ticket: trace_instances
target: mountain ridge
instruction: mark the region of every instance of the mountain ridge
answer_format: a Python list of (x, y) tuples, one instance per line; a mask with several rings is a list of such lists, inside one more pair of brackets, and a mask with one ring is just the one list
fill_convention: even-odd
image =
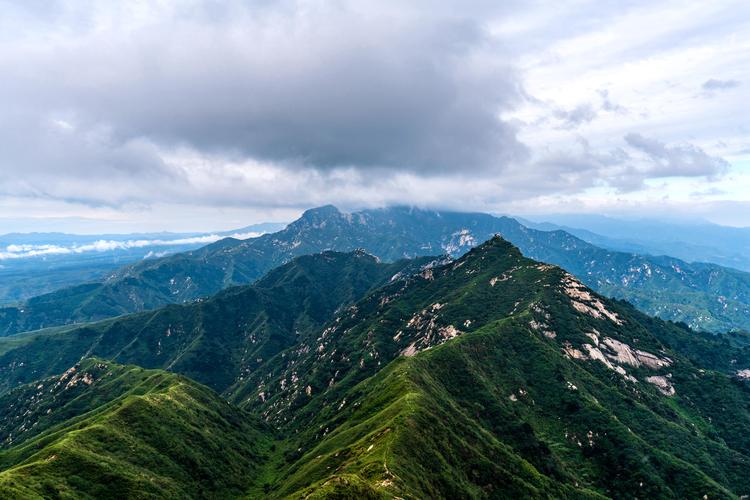
[(525, 226), (545, 230), (561, 229), (595, 245), (613, 250), (655, 255), (668, 255), (690, 262), (700, 262), (711, 263), (750, 272), (750, 260), (746, 256), (750, 247), (750, 228), (723, 226), (701, 221), (662, 221), (650, 219), (626, 219), (595, 216), (573, 215), (534, 216), (534, 220), (547, 219), (549, 222), (534, 222), (524, 219), (519, 219)]
[(281, 230), (285, 225), (276, 223), (263, 223), (227, 231), (208, 233), (168, 233), (96, 234), (34, 233), (13, 233), (0, 235), (0, 305), (15, 305), (36, 296), (93, 281), (101, 281), (115, 270), (125, 265), (138, 261), (176, 253), (201, 247), (209, 239), (240, 234), (246, 236)]

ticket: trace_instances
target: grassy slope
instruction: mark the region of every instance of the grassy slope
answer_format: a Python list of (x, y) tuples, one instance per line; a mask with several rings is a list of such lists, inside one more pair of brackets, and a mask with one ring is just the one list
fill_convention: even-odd
[[(250, 415), (232, 407), (210, 390), (182, 377), (161, 371), (115, 365), (101, 360), (85, 360), (74, 373), (41, 382), (42, 390), (38, 391), (38, 384), (17, 389), (11, 395), (23, 407), (5, 412), (2, 429), (5, 434), (19, 417), (36, 422), (39, 432), (19, 436), (15, 446), (0, 452), (0, 498), (100, 498), (219, 498), (240, 496), (248, 487), (268, 446), (268, 440)], [(27, 400), (40, 392), (39, 404)], [(83, 382), (87, 373), (92, 383)], [(49, 415), (44, 408), (53, 408)]]
[[(635, 401), (568, 360), (559, 358), (544, 341), (512, 324), (492, 324), (479, 331), (409, 358), (399, 358), (377, 375), (357, 386), (346, 398), (352, 409), (331, 422), (329, 434), (306, 439), (315, 444), (309, 451), (280, 470), (274, 496), (310, 497), (498, 498), (573, 498), (596, 497), (695, 498), (733, 498), (743, 493), (750, 464), (747, 454), (728, 448), (723, 439), (746, 447), (747, 438), (730, 439), (697, 415), (670, 410), (670, 402), (663, 404), (661, 395), (647, 394), (646, 401)], [(742, 410), (748, 399), (746, 394), (721, 400), (727, 409)]]

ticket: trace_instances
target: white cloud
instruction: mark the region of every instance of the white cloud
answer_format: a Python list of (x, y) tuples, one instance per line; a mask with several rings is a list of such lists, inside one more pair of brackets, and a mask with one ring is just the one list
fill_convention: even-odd
[(702, 88), (709, 91), (718, 90), (723, 90), (732, 89), (740, 86), (740, 82), (736, 80), (721, 80), (712, 78), (703, 83)]
[[(147, 240), (143, 239), (118, 241), (114, 240), (98, 240), (91, 243), (67, 246), (48, 244), (13, 244), (6, 246), (5, 250), (0, 252), (0, 260), (20, 259), (54, 255), (82, 254), (96, 252), (104, 252), (163, 246), (202, 245), (213, 243), (227, 237), (214, 234), (194, 237), (169, 239), (155, 239)], [(246, 239), (258, 237), (264, 233), (252, 232), (235, 233), (228, 236), (237, 239)], [(154, 251), (150, 251), (146, 257), (157, 255)]]

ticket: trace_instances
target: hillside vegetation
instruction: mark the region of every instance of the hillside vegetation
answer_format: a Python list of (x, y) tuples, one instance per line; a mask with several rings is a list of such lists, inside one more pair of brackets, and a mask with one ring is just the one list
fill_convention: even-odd
[(65, 327), (0, 338), (0, 391), (63, 371), (85, 356), (97, 356), (123, 363), (132, 363), (149, 368), (162, 368), (181, 373), (218, 391), (222, 391), (252, 371), (264, 361), (297, 341), (298, 336), (318, 330), (341, 306), (357, 300), (374, 288), (411, 269), (418, 269), (433, 259), (403, 260), (386, 264), (361, 251), (348, 253), (328, 252), (311, 256), (304, 256), (274, 270), (253, 285), (228, 289), (207, 300), (184, 305), (172, 305), (153, 311), (135, 314), (78, 327)]
[(47, 378), (8, 393), (0, 401), (2, 416), (0, 427), (4, 450), (0, 452), (0, 498), (218, 498), (239, 497), (247, 490), (267, 452), (269, 441), (263, 426), (246, 413), (229, 405), (212, 391), (183, 377), (157, 370), (145, 370), (139, 367), (116, 365), (100, 359), (86, 359), (58, 376)]
[(626, 304), (611, 302), (592, 293), (564, 271), (526, 259), (505, 241), (495, 239), (454, 262), (380, 289), (336, 317), (317, 337), (308, 338), (270, 362), (236, 392), (235, 400), (290, 435), (288, 466), (281, 468), (274, 490), (279, 496), (308, 494), (393, 496), (428, 498), (531, 496), (550, 498), (591, 496), (665, 498), (731, 498), (745, 493), (750, 465), (750, 390), (740, 378), (700, 368), (680, 352), (679, 342), (692, 332), (644, 316)]

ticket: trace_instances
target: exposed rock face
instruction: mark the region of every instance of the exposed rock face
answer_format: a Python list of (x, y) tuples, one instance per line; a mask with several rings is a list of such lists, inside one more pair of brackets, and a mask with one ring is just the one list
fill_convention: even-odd
[(573, 307), (578, 311), (596, 318), (603, 319), (605, 318), (619, 325), (624, 323), (620, 320), (616, 313), (609, 311), (599, 299), (595, 297), (587, 290), (585, 286), (576, 279), (571, 274), (566, 274), (563, 283), (563, 291), (570, 297)]
[(599, 335), (600, 335), (598, 331), (595, 330), (592, 332), (585, 333), (585, 335), (592, 339), (592, 340), (597, 347), (599, 344)]
[(675, 389), (669, 381), (667, 377), (663, 376), (651, 376), (646, 378), (646, 381), (654, 385), (658, 388), (661, 393), (667, 396), (673, 396), (675, 393)]
[(536, 331), (542, 331), (547, 338), (555, 339), (557, 335), (555, 331), (551, 329), (550, 325), (548, 323), (551, 319), (551, 315), (540, 305), (535, 303), (531, 307), (532, 311), (542, 317), (538, 320), (533, 318), (529, 323), (529, 326)]
[(641, 350), (637, 350), (636, 355), (637, 359), (644, 365), (652, 369), (656, 370), (665, 367), (670, 366), (673, 362), (668, 358), (661, 358), (655, 355)]
[(441, 327), (438, 331), (446, 340), (457, 336), (462, 333), (452, 325), (448, 325), (445, 327)]
[(581, 351), (575, 348), (567, 341), (563, 348), (564, 353), (569, 357), (573, 359), (578, 359), (583, 360), (588, 359), (588, 356)]
[(477, 245), (478, 241), (469, 230), (464, 228), (452, 234), (448, 243), (443, 245), (443, 249), (447, 254), (452, 255), (456, 254), (467, 248), (470, 248)]
[(614, 357), (610, 355), (616, 362), (627, 364), (634, 367), (640, 366), (640, 362), (636, 356), (635, 352), (631, 349), (629, 345), (612, 338), (606, 337), (601, 342), (614, 353)]
[(414, 356), (418, 351), (414, 343), (412, 343), (405, 349), (401, 353), (403, 356), (410, 357)]
[(614, 370), (615, 366), (607, 359), (600, 349), (590, 344), (584, 344), (583, 348), (584, 347), (587, 351), (588, 355), (588, 359), (597, 360), (601, 362), (610, 369)]
[(438, 321), (439, 316), (439, 312), (445, 305), (438, 302), (433, 304), (429, 307), (422, 310), (412, 316), (406, 324), (403, 330), (399, 330), (393, 339), (398, 341), (406, 330), (415, 339), (401, 354), (408, 357), (412, 356), (421, 351), (440, 344), (450, 339), (457, 337), (463, 333), (453, 325), (440, 325)]
[(511, 269), (505, 272), (498, 276), (491, 278), (489, 282), (490, 286), (494, 287), (498, 282), (502, 282), (507, 281), (513, 277), (513, 272), (520, 269), (516, 266)]
[(741, 379), (743, 379), (750, 380), (750, 369), (742, 369), (744, 370), (739, 370), (736, 372), (736, 376)]
[(584, 333), (591, 339), (592, 344), (585, 343), (581, 346), (583, 351), (576, 348), (568, 342), (564, 343), (563, 351), (569, 358), (583, 360), (597, 360), (610, 369), (618, 373), (631, 382), (637, 382), (636, 378), (629, 374), (622, 365), (627, 365), (634, 368), (643, 366), (655, 370), (672, 365), (672, 361), (668, 358), (662, 358), (654, 354), (645, 351), (634, 349), (629, 345), (610, 337), (605, 337), (601, 339), (598, 331)]

